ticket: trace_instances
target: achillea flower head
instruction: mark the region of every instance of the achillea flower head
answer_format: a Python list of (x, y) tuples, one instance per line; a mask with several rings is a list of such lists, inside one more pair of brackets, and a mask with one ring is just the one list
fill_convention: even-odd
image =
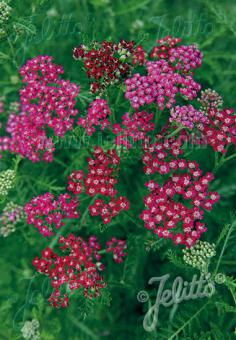
[(53, 194), (49, 193), (44, 194), (33, 198), (30, 202), (26, 204), (24, 209), (27, 216), (27, 223), (32, 224), (36, 227), (43, 236), (47, 237), (51, 237), (54, 233), (54, 228), (57, 229), (61, 228), (64, 224), (63, 220), (64, 218), (75, 219), (79, 218), (80, 214), (78, 210), (78, 206), (79, 202), (76, 198), (72, 198), (68, 193), (62, 194), (56, 200)]
[(201, 111), (208, 112), (208, 109), (216, 109), (220, 110), (222, 108), (223, 104), (223, 100), (221, 96), (214, 90), (210, 89), (205, 89), (207, 90), (201, 91), (201, 95), (199, 99), (198, 97), (198, 100), (201, 105)]
[(105, 269), (105, 266), (101, 264), (101, 256), (98, 252), (101, 248), (95, 236), (91, 236), (87, 242), (81, 237), (71, 234), (66, 238), (61, 236), (58, 242), (61, 250), (60, 254), (54, 252), (51, 248), (47, 248), (42, 251), (42, 258), (37, 257), (33, 260), (33, 264), (39, 273), (47, 275), (51, 280), (51, 284), (54, 290), (49, 299), (50, 305), (56, 308), (62, 307), (63, 308), (67, 307), (69, 303), (68, 289), (65, 289), (67, 285), (70, 293), (78, 289), (82, 289), (85, 297), (90, 298), (96, 297), (100, 295), (100, 290), (106, 286), (103, 276), (101, 276), (99, 272)]
[(89, 207), (90, 216), (101, 216), (104, 224), (110, 223), (111, 219), (119, 214), (123, 210), (129, 210), (129, 202), (127, 198), (123, 196), (117, 196), (117, 191), (115, 188), (117, 181), (116, 177), (119, 171), (120, 158), (118, 156), (115, 149), (109, 150), (106, 152), (100, 147), (95, 147), (92, 157), (88, 158), (88, 172), (86, 176), (82, 170), (75, 171), (69, 176), (68, 187), (67, 189), (76, 195), (81, 193), (86, 188), (86, 194), (92, 197), (97, 196), (105, 196), (106, 199), (97, 198)]
[(64, 137), (65, 133), (73, 128), (74, 118), (77, 114), (77, 110), (74, 108), (76, 103), (75, 99), (79, 93), (80, 87), (68, 81), (59, 79), (59, 76), (64, 73), (62, 67), (57, 65), (52, 62), (52, 57), (46, 56), (39, 56), (30, 60), (20, 69), (20, 73), (23, 79), (21, 80), (26, 84), (20, 91), (20, 99), (22, 109), (20, 113), (11, 113), (7, 125), (7, 131), (11, 137), (4, 137), (0, 139), (0, 150), (7, 149), (28, 158), (34, 162), (38, 162), (41, 158), (45, 161), (52, 162), (55, 148), (52, 138), (48, 136), (48, 131), (52, 131), (57, 136), (61, 138)]
[(198, 110), (197, 110), (191, 105), (187, 105), (185, 106), (176, 106), (170, 110), (170, 116), (169, 121), (172, 122), (179, 124), (190, 129), (192, 129), (195, 127), (203, 127), (205, 123), (207, 123), (208, 119), (206, 115), (202, 112)]
[(0, 216), (0, 223), (1, 227), (0, 230), (0, 234), (4, 237), (6, 237), (10, 234), (15, 231), (16, 225), (25, 218), (23, 207), (12, 202), (9, 202), (4, 208), (1, 215)]
[(148, 61), (146, 64), (148, 75), (142, 76), (138, 73), (134, 74), (133, 77), (129, 78), (125, 81), (126, 89), (125, 97), (130, 100), (131, 104), (134, 109), (138, 109), (144, 105), (149, 105), (155, 102), (160, 110), (164, 110), (165, 107), (169, 109), (176, 103), (176, 97), (178, 94), (189, 100), (194, 99), (201, 87), (198, 83), (196, 83), (191, 75), (182, 74), (175, 71), (171, 65), (166, 60), (162, 59), (157, 61)]
[(199, 128), (205, 141), (217, 152), (223, 153), (223, 155), (227, 151), (226, 147), (232, 143), (232, 144), (236, 145), (236, 116), (233, 109), (228, 109), (226, 108), (220, 111), (216, 108), (208, 108), (207, 115), (208, 119), (206, 123)]
[(24, 339), (31, 340), (39, 340), (40, 338), (39, 325), (40, 327), (38, 320), (34, 319), (31, 321), (26, 321), (23, 326), (21, 330), (22, 336)]
[(113, 133), (117, 134), (116, 141), (116, 145), (124, 145), (128, 149), (130, 149), (134, 143), (141, 140), (145, 140), (147, 136), (148, 132), (154, 131), (155, 126), (153, 122), (152, 122), (154, 114), (142, 111), (140, 112), (135, 112), (131, 117), (129, 113), (125, 113), (122, 119), (122, 125), (117, 123), (113, 125)]
[(0, 172), (0, 196), (7, 196), (10, 190), (14, 187), (15, 176), (15, 172), (16, 171), (8, 169), (10, 170), (7, 170)]
[[(192, 247), (206, 230), (205, 224), (201, 222), (204, 216), (204, 210), (210, 211), (219, 199), (218, 192), (209, 192), (209, 185), (214, 177), (212, 173), (203, 174), (197, 162), (186, 160), (180, 156), (183, 152), (182, 147), (183, 143), (183, 139), (179, 138), (176, 139), (172, 137), (168, 140), (162, 140), (162, 136), (157, 137), (157, 141), (147, 146), (143, 159), (145, 165), (144, 171), (148, 176), (156, 173), (169, 176), (166, 180), (164, 176), (160, 184), (154, 180), (147, 181), (146, 185), (150, 191), (150, 194), (144, 198), (146, 209), (142, 212), (140, 217), (145, 223), (147, 229), (151, 230), (161, 238), (171, 238), (175, 244), (180, 244)], [(177, 198), (180, 197), (181, 201)]]
[(8, 21), (9, 20), (12, 9), (5, 1), (0, 1), (0, 25), (6, 24)]
[(105, 90), (109, 84), (116, 82), (127, 76), (132, 69), (133, 65), (143, 64), (145, 60), (145, 53), (142, 46), (135, 46), (135, 42), (131, 41), (126, 41), (122, 39), (118, 44), (106, 41), (101, 42), (101, 44), (95, 43), (91, 49), (82, 44), (80, 46), (73, 49), (73, 57), (77, 60), (84, 60), (84, 66), (87, 71), (88, 78), (92, 79), (91, 88), (91, 92), (94, 93), (101, 92)]
[(127, 245), (125, 240), (121, 240), (114, 237), (111, 237), (113, 238), (106, 243), (107, 247), (106, 248), (106, 252), (109, 253), (109, 252), (113, 253), (113, 258), (116, 263), (121, 263), (123, 262), (123, 258), (128, 255), (125, 251), (127, 249)]
[(96, 131), (95, 128), (96, 126), (100, 126), (102, 131), (103, 130), (110, 126), (109, 116), (111, 115), (111, 112), (107, 102), (103, 99), (96, 99), (89, 105), (88, 112), (87, 116), (85, 118), (81, 117), (79, 119), (77, 124), (85, 129), (86, 133), (90, 136)]
[(214, 244), (211, 244), (207, 242), (202, 241), (198, 241), (194, 246), (189, 249), (183, 249), (183, 258), (184, 262), (195, 268), (197, 268), (202, 272), (207, 272), (210, 260), (210, 259), (216, 255), (215, 246)]

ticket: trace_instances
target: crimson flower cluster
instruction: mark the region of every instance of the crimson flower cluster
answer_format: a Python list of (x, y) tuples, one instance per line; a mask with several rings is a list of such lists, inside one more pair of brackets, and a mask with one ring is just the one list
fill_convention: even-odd
[(157, 45), (153, 47), (153, 48), (150, 53), (150, 57), (154, 59), (167, 59), (169, 54), (169, 50), (174, 47), (183, 40), (180, 38), (174, 38), (169, 35), (167, 35), (167, 36), (161, 39), (157, 40)]
[[(214, 178), (212, 173), (203, 174), (197, 162), (193, 161), (188, 161), (180, 156), (183, 151), (181, 147), (184, 140), (180, 138), (176, 139), (172, 138), (162, 141), (160, 135), (154, 143), (146, 146), (143, 161), (145, 165), (144, 171), (148, 175), (158, 173), (162, 175), (168, 175), (167, 180), (162, 176), (160, 185), (156, 180), (151, 180), (145, 184), (151, 192), (144, 200), (146, 208), (141, 215), (147, 229), (153, 230), (160, 238), (169, 238), (173, 240), (175, 244), (182, 244), (190, 247), (196, 243), (196, 242), (206, 230), (205, 224), (201, 222), (204, 214), (204, 210), (210, 211), (215, 203), (219, 200), (219, 196), (217, 192), (209, 192), (209, 184)], [(185, 205), (182, 201), (185, 200)]]
[(128, 255), (124, 250), (127, 249), (126, 241), (124, 240), (120, 240), (114, 237), (111, 237), (113, 238), (109, 241), (108, 241), (106, 245), (107, 245), (106, 252), (109, 253), (109, 252), (113, 253), (113, 258), (115, 262), (119, 263), (123, 262), (123, 258)]
[(116, 140), (116, 145), (124, 145), (129, 150), (132, 146), (132, 142), (136, 142), (141, 140), (145, 140), (147, 133), (154, 130), (155, 126), (153, 122), (152, 122), (154, 115), (153, 113), (150, 113), (143, 111), (139, 112), (135, 112), (131, 117), (129, 113), (125, 113), (122, 118), (122, 127), (120, 123), (113, 124), (113, 133), (117, 135)]
[(83, 127), (89, 136), (90, 136), (96, 131), (94, 126), (100, 126), (102, 131), (103, 130), (108, 127), (109, 127), (110, 123), (111, 122), (107, 119), (111, 114), (111, 112), (107, 102), (103, 99), (96, 99), (89, 105), (88, 112), (86, 118), (80, 117), (79, 116), (78, 125)]
[(41, 157), (46, 161), (53, 161), (54, 144), (52, 138), (48, 136), (48, 129), (51, 129), (56, 136), (63, 137), (67, 131), (73, 129), (74, 117), (78, 114), (75, 108), (76, 98), (80, 90), (79, 86), (68, 81), (59, 79), (59, 75), (63, 74), (63, 69), (52, 62), (52, 57), (46, 56), (39, 56), (30, 60), (20, 69), (20, 73), (22, 80), (26, 85), (20, 90), (21, 114), (12, 113), (9, 118), (7, 126), (7, 131), (11, 137), (5, 137), (0, 140), (0, 150), (8, 149), (30, 159), (33, 163), (39, 161)]
[(42, 251), (41, 258), (36, 257), (33, 261), (33, 264), (39, 273), (47, 275), (51, 280), (51, 286), (53, 287), (53, 291), (48, 301), (53, 307), (57, 308), (61, 307), (64, 308), (68, 306), (69, 302), (68, 290), (70, 293), (76, 290), (82, 289), (85, 297), (93, 298), (100, 295), (100, 290), (106, 286), (103, 276), (98, 272), (104, 270), (105, 266), (100, 261), (102, 256), (98, 253), (101, 247), (95, 236), (90, 236), (90, 237), (87, 243), (82, 237), (76, 237), (72, 233), (66, 238), (60, 235), (59, 243), (61, 246), (62, 256), (55, 253), (52, 249), (48, 247)]
[(129, 202), (126, 197), (120, 196), (116, 198), (117, 192), (114, 186), (117, 182), (116, 174), (118, 171), (118, 167), (120, 163), (120, 159), (115, 150), (108, 150), (106, 154), (101, 147), (97, 147), (94, 149), (93, 158), (88, 158), (88, 172), (86, 176), (81, 170), (73, 172), (69, 177), (68, 190), (73, 192), (75, 194), (80, 194), (85, 186), (86, 194), (92, 197), (99, 195), (109, 197), (109, 202), (107, 202), (103, 199), (97, 198), (89, 207), (90, 216), (101, 216), (104, 224), (110, 223), (111, 219), (119, 214), (123, 210), (129, 210)]
[(84, 45), (74, 48), (73, 53), (74, 58), (79, 60), (82, 59), (84, 63), (88, 77), (92, 79), (91, 90), (94, 93), (103, 90), (112, 82), (120, 80), (120, 78), (128, 75), (131, 70), (132, 65), (143, 64), (145, 60), (145, 53), (142, 46), (135, 47), (135, 42), (131, 41), (122, 40), (117, 44), (111, 42), (103, 41), (100, 45), (96, 43), (93, 48), (90, 49)]
[(209, 108), (207, 116), (208, 118), (207, 122), (200, 128), (202, 135), (208, 144), (217, 152), (226, 153), (227, 149), (225, 148), (232, 143), (236, 146), (236, 116), (233, 109), (228, 109), (226, 108), (220, 111), (216, 108)]
[(46, 237), (50, 237), (55, 234), (53, 230), (61, 228), (64, 224), (63, 219), (66, 218), (70, 219), (75, 218), (75, 219), (79, 218), (78, 206), (79, 202), (76, 198), (72, 198), (68, 193), (62, 194), (56, 200), (53, 194), (49, 193), (45, 193), (32, 199), (29, 203), (25, 205), (25, 212), (27, 215), (27, 223), (32, 224), (37, 228), (42, 235)]

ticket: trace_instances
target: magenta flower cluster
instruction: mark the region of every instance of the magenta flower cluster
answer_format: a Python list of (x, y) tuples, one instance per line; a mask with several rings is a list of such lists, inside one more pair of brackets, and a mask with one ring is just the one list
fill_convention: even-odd
[(116, 145), (124, 145), (129, 150), (132, 146), (132, 142), (136, 142), (142, 140), (143, 140), (147, 137), (147, 133), (154, 130), (155, 126), (153, 120), (154, 114), (142, 111), (140, 112), (135, 112), (132, 116), (128, 113), (125, 113), (122, 118), (122, 127), (120, 123), (113, 124), (113, 133), (117, 135), (116, 140)]
[(206, 115), (202, 112), (196, 109), (191, 105), (188, 105), (184, 106), (176, 106), (170, 110), (170, 116), (169, 121), (172, 122), (179, 124), (186, 127), (190, 129), (193, 129), (196, 125), (199, 127), (203, 127), (206, 122), (207, 124), (208, 120), (208, 119)]
[(59, 79), (59, 75), (64, 73), (62, 67), (55, 65), (52, 61), (52, 57), (46, 56), (40, 56), (28, 61), (20, 70), (22, 81), (26, 84), (20, 91), (20, 97), (22, 112), (19, 114), (12, 113), (9, 118), (7, 126), (7, 131), (11, 136), (0, 139), (0, 150), (8, 149), (30, 159), (31, 161), (36, 162), (41, 158), (46, 161), (53, 161), (54, 144), (52, 138), (48, 136), (48, 129), (51, 129), (55, 136), (63, 137), (68, 130), (72, 130), (74, 121), (74, 117), (79, 112), (75, 109), (76, 99), (80, 89), (79, 86), (68, 81)]
[(79, 125), (83, 127), (89, 136), (90, 136), (96, 131), (94, 126), (100, 126), (101, 130), (103, 130), (108, 127), (109, 127), (110, 123), (108, 119), (111, 114), (111, 112), (107, 102), (103, 99), (96, 99), (89, 105), (88, 112), (86, 118), (82, 117), (79, 117), (78, 124)]
[(146, 104), (151, 104), (156, 102), (160, 110), (164, 110), (165, 107), (169, 109), (176, 103), (176, 98), (177, 94), (181, 95), (190, 100), (194, 99), (201, 87), (197, 82), (195, 82), (192, 76), (178, 73), (166, 60), (162, 59), (157, 61), (150, 61), (146, 63), (147, 75), (143, 76), (137, 73), (131, 78), (130, 78), (125, 81), (126, 87), (126, 92), (125, 97), (130, 100), (133, 108), (137, 109)]

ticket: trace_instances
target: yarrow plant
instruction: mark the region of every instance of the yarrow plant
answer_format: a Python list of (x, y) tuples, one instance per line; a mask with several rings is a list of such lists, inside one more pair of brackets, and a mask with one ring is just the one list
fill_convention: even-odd
[[(6, 124), (2, 124), (7, 133), (0, 138), (0, 152), (9, 151), (33, 162), (52, 162), (56, 148), (55, 137), (75, 136), (82, 139), (86, 134), (93, 144), (98, 132), (108, 141), (107, 145), (99, 145), (97, 138), (93, 148), (89, 146), (80, 153), (81, 160), (73, 159), (73, 167), (68, 164), (66, 191), (58, 193), (57, 187), (38, 195), (31, 194), (31, 198), (24, 206), (28, 224), (36, 227), (43, 236), (52, 238), (51, 243), (33, 261), (33, 265), (39, 273), (49, 277), (53, 291), (49, 299), (50, 305), (56, 308), (68, 306), (71, 295), (76, 291), (82, 292), (86, 298), (92, 299), (102, 294), (108, 282), (100, 273), (105, 270), (104, 254), (112, 255), (114, 262), (121, 263), (130, 256), (126, 240), (129, 236), (123, 230), (123, 223), (134, 223), (145, 227), (139, 229), (144, 241), (147, 234), (158, 240), (170, 238), (175, 246), (185, 249), (184, 261), (197, 268), (205, 268), (205, 259), (214, 256), (213, 246), (200, 240), (210, 227), (205, 219), (206, 213), (211, 211), (220, 199), (218, 192), (211, 189), (217, 167), (227, 160), (226, 153), (231, 151), (236, 144), (236, 117), (232, 108), (224, 108), (221, 96), (211, 89), (201, 91), (202, 85), (195, 80), (195, 73), (202, 64), (203, 55), (196, 45), (184, 45), (181, 39), (168, 36), (159, 40), (149, 53), (133, 41), (121, 40), (117, 43), (106, 41), (77, 46), (72, 50), (75, 65), (81, 62), (87, 76), (90, 93), (85, 109), (77, 110), (80, 104), (79, 92), (84, 90), (76, 83), (61, 78), (64, 72), (61, 66), (55, 65), (51, 56), (38, 56), (28, 61), (19, 70), (23, 85), (20, 91), (20, 105), (13, 105)], [(214, 153), (216, 161), (221, 157), (215, 168), (206, 169), (193, 153), (195, 144), (200, 143), (194, 136), (198, 135)], [(0, 195), (6, 195), (13, 185), (14, 173), (10, 170), (0, 176)], [(141, 181), (134, 175), (131, 182), (130, 175), (134, 159), (143, 168)], [(103, 250), (96, 234), (109, 228), (109, 238), (105, 237), (106, 245)], [(137, 195), (134, 203), (129, 194), (129, 186)], [(134, 210), (136, 202), (141, 205), (138, 215)], [(190, 139), (194, 148), (186, 153)], [(57, 159), (57, 163), (67, 168), (67, 164)], [(141, 182), (146, 186), (140, 191)], [(146, 190), (146, 195), (138, 196)]]
[(13, 202), (8, 202), (10, 203), (7, 203), (2, 212), (0, 216), (0, 224), (1, 226), (0, 230), (0, 234), (4, 237), (6, 237), (10, 234), (16, 230), (16, 225), (20, 222), (24, 220), (25, 216), (24, 211), (22, 206), (18, 205)]
[(5, 171), (0, 172), (0, 197), (3, 196), (7, 196), (10, 190), (13, 189), (16, 176), (15, 175), (15, 171), (10, 169)]
[(40, 338), (40, 333), (39, 329), (40, 325), (38, 320), (36, 319), (31, 320), (33, 321), (26, 321), (23, 326), (21, 330), (22, 336), (24, 339), (31, 340), (39, 340)]

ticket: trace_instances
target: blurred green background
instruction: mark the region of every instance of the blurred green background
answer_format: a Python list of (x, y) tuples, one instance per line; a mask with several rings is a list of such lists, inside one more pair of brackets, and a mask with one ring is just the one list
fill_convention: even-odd
[[(89, 101), (88, 83), (81, 67), (72, 57), (72, 48), (82, 43), (88, 43), (92, 41), (131, 39), (141, 44), (150, 51), (156, 40), (167, 35), (182, 37), (185, 44), (196, 43), (204, 54), (203, 66), (196, 72), (196, 78), (205, 88), (212, 87), (223, 96), (226, 107), (236, 107), (235, 83), (236, 69), (236, 3), (232, 1), (131, 0), (66, 0), (44, 1), (13, 0), (8, 2), (12, 9), (12, 16), (6, 29), (7, 35), (0, 42), (0, 96), (6, 96), (6, 105), (18, 99), (18, 91), (21, 86), (18, 69), (28, 59), (43, 54), (52, 55), (56, 63), (62, 65), (65, 71), (64, 78), (81, 84), (80, 105), (83, 109)], [(165, 337), (159, 329), (149, 334), (143, 329), (142, 320), (149, 305), (142, 305), (136, 298), (138, 292), (143, 289), (150, 290), (148, 283), (149, 278), (169, 273), (174, 277), (180, 275), (190, 280), (195, 271), (175, 266), (166, 255), (171, 244), (165, 244), (155, 251), (147, 253), (143, 244), (148, 238), (152, 241), (151, 235), (143, 228), (138, 216), (142, 208), (142, 197), (146, 194), (141, 164), (131, 155), (124, 163), (121, 185), (122, 193), (126, 192), (136, 209), (130, 219), (121, 216), (117, 224), (106, 230), (107, 235), (113, 235), (113, 228), (117, 228), (117, 236), (128, 236), (129, 256), (123, 265), (108, 264), (108, 274), (109, 290), (96, 302), (87, 302), (80, 296), (72, 297), (70, 307), (66, 310), (53, 310), (47, 306), (48, 286), (49, 282), (42, 277), (36, 276), (31, 265), (32, 258), (39, 254), (40, 250), (47, 245), (47, 240), (40, 237), (33, 227), (23, 225), (13, 234), (6, 238), (0, 240), (1, 258), (0, 290), (1, 340), (22, 339), (20, 330), (25, 321), (34, 318), (39, 320), (42, 340), (130, 339), (233, 339), (236, 322), (235, 312), (222, 313), (214, 306), (206, 310), (192, 326), (190, 321), (186, 328), (187, 335), (173, 331), (173, 337)], [(29, 199), (46, 191), (61, 192), (66, 182), (66, 177), (74, 168), (78, 169), (85, 164), (86, 150), (66, 149), (60, 148), (56, 155), (58, 162), (47, 165), (41, 163), (33, 165), (25, 159), (21, 165), (16, 188), (12, 193), (10, 199), (19, 204), (25, 204)], [(214, 241), (224, 225), (232, 221), (235, 208), (236, 186), (236, 165), (233, 159), (217, 172), (214, 188), (220, 191), (222, 199), (212, 213), (207, 216), (208, 223), (211, 227), (205, 240)], [(198, 309), (204, 305), (205, 301), (191, 301), (182, 303), (178, 310), (184, 325)], [(213, 151), (206, 149), (195, 151), (192, 157), (198, 159), (205, 170), (211, 170), (214, 159)], [(232, 245), (224, 260), (222, 270), (231, 276), (235, 273), (234, 249)], [(164, 329), (175, 329), (168, 317), (170, 310), (162, 309), (159, 326)], [(0, 162), (0, 169), (11, 168), (13, 157), (7, 155)], [(223, 296), (227, 302), (231, 303), (231, 296), (225, 288), (220, 287), (219, 300)], [(96, 227), (91, 227), (91, 232), (97, 232)], [(155, 291), (151, 290), (152, 295), (155, 302)], [(7, 112), (1, 116), (6, 119)], [(216, 335), (209, 335), (214, 330)], [(101, 239), (106, 237), (101, 233)]]

